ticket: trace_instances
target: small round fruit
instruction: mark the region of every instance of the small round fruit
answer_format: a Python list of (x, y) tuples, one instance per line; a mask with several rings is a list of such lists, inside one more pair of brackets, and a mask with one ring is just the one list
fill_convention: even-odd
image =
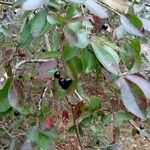
[(142, 125), (139, 126), (140, 130), (144, 130), (144, 126)]
[(60, 78), (59, 81), (58, 81), (60, 86), (64, 89), (65, 87), (65, 83), (63, 78)]
[(19, 116), (21, 114), (17, 111), (14, 111), (14, 116)]
[(107, 24), (103, 24), (102, 27), (102, 29), (106, 31), (108, 27), (108, 25)]
[(59, 79), (60, 79), (60, 71), (58, 69), (54, 74), (54, 78)]
[(65, 84), (67, 84), (69, 88), (70, 84), (71, 86), (72, 80), (70, 77), (66, 77), (68, 78), (65, 78), (64, 82), (65, 80)]
[(71, 84), (72, 83), (72, 79), (68, 77), (64, 79), (62, 78), (59, 79), (59, 85), (65, 90), (67, 90)]

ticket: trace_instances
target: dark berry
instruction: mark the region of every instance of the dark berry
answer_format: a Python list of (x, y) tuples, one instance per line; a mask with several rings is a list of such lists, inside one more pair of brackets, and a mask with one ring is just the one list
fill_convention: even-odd
[(46, 52), (46, 50), (44, 49), (40, 50), (43, 52)]
[(107, 24), (103, 24), (102, 27), (102, 29), (106, 31), (108, 27), (108, 25)]
[(143, 26), (140, 30), (144, 35), (145, 31), (144, 27)]
[(4, 9), (3, 8), (3, 12), (6, 12), (8, 10)]
[(65, 88), (65, 82), (63, 78), (60, 78), (59, 80), (59, 84), (64, 90)]
[(70, 86), (72, 82), (72, 79), (68, 77), (66, 78), (65, 78), (64, 82), (65, 80), (65, 85), (66, 83), (69, 87)]
[(72, 79), (68, 77), (64, 79), (60, 78), (62, 79), (59, 79), (59, 84), (64, 90), (68, 89), (72, 82)]
[(19, 116), (20, 114), (18, 111), (14, 111), (14, 114), (15, 116)]
[(54, 78), (59, 79), (60, 79), (60, 71), (57, 70), (54, 74)]
[(140, 130), (144, 130), (144, 126), (142, 125), (139, 126)]

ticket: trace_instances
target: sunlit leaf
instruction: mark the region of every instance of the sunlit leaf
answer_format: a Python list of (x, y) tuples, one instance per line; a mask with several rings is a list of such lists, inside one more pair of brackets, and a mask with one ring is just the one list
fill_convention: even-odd
[(131, 89), (128, 84), (125, 80), (126, 79), (122, 78), (120, 79), (121, 85), (121, 94), (122, 100), (124, 104), (128, 111), (129, 111), (136, 116), (142, 119), (146, 119), (145, 115), (143, 113), (140, 109), (134, 96), (131, 90)]
[(146, 97), (150, 100), (150, 82), (146, 80), (135, 75), (127, 75), (126, 78), (131, 81), (135, 84), (139, 86), (139, 87), (143, 92)]
[(150, 32), (150, 20), (148, 19), (140, 18), (143, 24), (144, 29)]
[(8, 98), (8, 94), (12, 85), (12, 81), (13, 79), (12, 78), (8, 78), (3, 88), (1, 89), (0, 90), (0, 112), (4, 112), (8, 110), (11, 106), (9, 105)]
[(128, 121), (133, 119), (133, 116), (123, 112), (119, 112), (115, 114), (114, 117), (114, 123), (117, 125), (121, 125), (123, 122)]
[(118, 61), (118, 56), (116, 59), (117, 54), (116, 53), (112, 48), (111, 51), (113, 52), (109, 52), (107, 48), (102, 46), (98, 44), (97, 43), (96, 41), (92, 41), (91, 44), (95, 54), (97, 58), (107, 70), (116, 75), (118, 75), (118, 74), (120, 71)]
[(141, 29), (143, 27), (143, 23), (142, 22), (138, 17), (138, 16), (131, 14), (126, 14), (126, 16), (128, 19), (136, 28)]
[(32, 129), (28, 132), (27, 136), (29, 140), (33, 142), (37, 141), (38, 137), (38, 130), (36, 126), (32, 127)]
[(34, 38), (35, 37), (36, 37), (40, 35), (40, 33), (41, 33), (46, 21), (46, 15), (45, 11), (41, 11), (37, 14), (36, 15), (33, 19), (31, 25), (31, 32)]
[(113, 37), (115, 38), (116, 37), (118, 39), (124, 38), (127, 34), (126, 30), (124, 29), (123, 25), (118, 26), (120, 27), (115, 28), (114, 32), (113, 33)]
[(97, 16), (101, 18), (107, 18), (108, 16), (108, 14), (106, 8), (105, 8), (99, 4), (94, 0), (85, 0), (87, 1), (83, 4), (90, 10), (90, 12)]
[(25, 10), (34, 10), (38, 8), (40, 8), (44, 5), (47, 4), (48, 0), (36, 0), (36, 3), (35, 0), (27, 0), (23, 3), (22, 8)]
[(127, 32), (136, 36), (143, 37), (143, 36), (142, 32), (131, 23), (128, 19), (128, 18), (123, 15), (120, 15), (120, 19), (122, 24), (124, 28)]

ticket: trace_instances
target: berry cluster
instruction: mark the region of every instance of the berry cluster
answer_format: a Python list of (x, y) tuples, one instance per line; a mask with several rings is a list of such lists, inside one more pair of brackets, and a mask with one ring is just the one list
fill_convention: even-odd
[(56, 71), (54, 74), (54, 78), (58, 79), (58, 81), (59, 85), (63, 88), (61, 89), (67, 90), (72, 83), (72, 79), (70, 77), (62, 78), (61, 79), (61, 75), (60, 71)]

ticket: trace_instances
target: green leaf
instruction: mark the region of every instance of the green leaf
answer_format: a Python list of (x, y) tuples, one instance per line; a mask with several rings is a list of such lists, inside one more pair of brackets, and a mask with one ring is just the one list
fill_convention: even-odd
[(142, 56), (139, 54), (135, 59), (134, 63), (130, 71), (131, 74), (137, 73), (141, 70), (142, 66)]
[(38, 134), (37, 144), (40, 149), (48, 149), (50, 146), (50, 142), (49, 137), (41, 132)]
[(130, 14), (126, 14), (126, 16), (129, 20), (136, 28), (141, 29), (143, 27), (143, 23), (142, 22), (138, 17), (137, 15)]
[(78, 71), (75, 65), (73, 60), (68, 60), (70, 61), (67, 61), (66, 69), (67, 69), (68, 74), (72, 77), (77, 81), (78, 79)]
[(119, 126), (123, 123), (123, 122), (128, 121), (133, 119), (133, 116), (129, 114), (123, 112), (119, 112), (115, 114), (114, 117), (114, 123)]
[(17, 110), (18, 111), (23, 115), (27, 115), (31, 113), (31, 110), (32, 106), (28, 107), (30, 106), (25, 105), (24, 106), (18, 107)]
[(64, 34), (67, 41), (74, 46), (79, 48), (83, 48), (87, 47), (87, 46), (89, 43), (88, 33), (85, 31), (80, 31), (76, 32), (71, 29), (72, 28), (66, 27), (64, 30)]
[(35, 142), (37, 141), (38, 137), (38, 130), (36, 126), (33, 126), (31, 130), (28, 132), (27, 136), (30, 141)]
[(20, 34), (21, 42), (24, 44), (29, 42), (32, 37), (32, 34), (30, 33), (31, 29), (31, 21), (28, 21), (23, 28), (22, 32)]
[(60, 34), (56, 31), (57, 32), (53, 32), (52, 35), (52, 42), (51, 40), (52, 45), (52, 49), (57, 50), (59, 49), (60, 43)]
[(86, 111), (91, 112), (95, 112), (93, 111), (97, 110), (101, 108), (101, 102), (99, 98), (95, 96), (91, 96), (90, 99), (90, 103), (87, 103), (84, 107), (83, 109)]
[(90, 103), (90, 107), (91, 111), (94, 111), (101, 108), (101, 102), (99, 98), (95, 96), (91, 96), (90, 98), (91, 102)]
[(40, 11), (40, 12), (36, 14), (36, 16), (32, 19), (31, 26), (31, 32), (34, 38), (35, 37), (36, 37), (40, 35), (44, 26), (46, 22), (46, 15), (45, 11)]
[(59, 133), (56, 126), (53, 126), (51, 129), (45, 132), (43, 132), (44, 134), (48, 136), (50, 141), (52, 141), (56, 139), (57, 137), (58, 139)]
[(67, 43), (64, 48), (63, 55), (65, 61), (71, 60), (73, 58), (80, 52), (79, 49), (76, 48)]
[(55, 26), (57, 21), (54, 16), (50, 15), (47, 15), (46, 18), (49, 24), (53, 26), (54, 24)]
[(103, 118), (102, 116), (102, 123), (105, 127), (106, 126), (111, 123), (113, 118), (113, 114), (112, 113), (108, 113), (110, 114), (104, 116)]
[(109, 52), (108, 47), (99, 45), (97, 41), (96, 43), (96, 39), (92, 41), (91, 44), (94, 52), (96, 56), (99, 61), (107, 70), (116, 75), (117, 75), (121, 72), (120, 71), (118, 62), (119, 60), (115, 58), (119, 58), (115, 56), (117, 56), (117, 53), (112, 49), (111, 48), (111, 52)]
[(46, 52), (42, 53), (44, 52), (40, 53), (40, 57), (41, 56), (45, 58), (60, 58), (62, 54), (60, 51), (57, 51), (54, 50)]
[(141, 49), (140, 40), (138, 39), (134, 39), (129, 45), (129, 47), (135, 51), (135, 54), (140, 54)]
[(0, 112), (4, 112), (8, 110), (10, 107), (8, 100), (8, 96), (10, 89), (12, 85), (13, 78), (11, 77), (7, 79), (6, 83), (2, 89), (0, 89)]
[(72, 3), (71, 4), (67, 6), (66, 17), (67, 20), (72, 18), (76, 9), (76, 7), (77, 5)]
[(82, 53), (82, 57), (83, 71), (84, 69), (85, 73), (89, 73), (93, 71), (93, 70), (97, 68), (98, 63), (99, 63), (95, 55), (88, 50), (89, 49), (84, 49)]
[(83, 130), (81, 126), (78, 126), (78, 130), (80, 135), (83, 136), (84, 135)]
[(76, 57), (73, 58), (75, 59), (73, 59), (78, 72), (78, 73), (82, 73), (83, 68), (82, 64), (82, 60), (80, 58)]
[(72, 22), (68, 24), (68, 26), (72, 31), (77, 32), (82, 28), (82, 22), (80, 21), (76, 22)]
[(48, 32), (51, 27), (51, 25), (47, 22), (49, 21), (46, 21), (44, 26), (43, 26), (42, 30), (40, 34), (42, 35), (47, 32)]
[(86, 125), (86, 127), (90, 126), (92, 121), (92, 117), (90, 116), (88, 116), (84, 118), (80, 121), (79, 126), (85, 127)]
[(75, 126), (74, 125), (70, 127), (69, 126), (68, 133), (74, 133), (75, 131)]

